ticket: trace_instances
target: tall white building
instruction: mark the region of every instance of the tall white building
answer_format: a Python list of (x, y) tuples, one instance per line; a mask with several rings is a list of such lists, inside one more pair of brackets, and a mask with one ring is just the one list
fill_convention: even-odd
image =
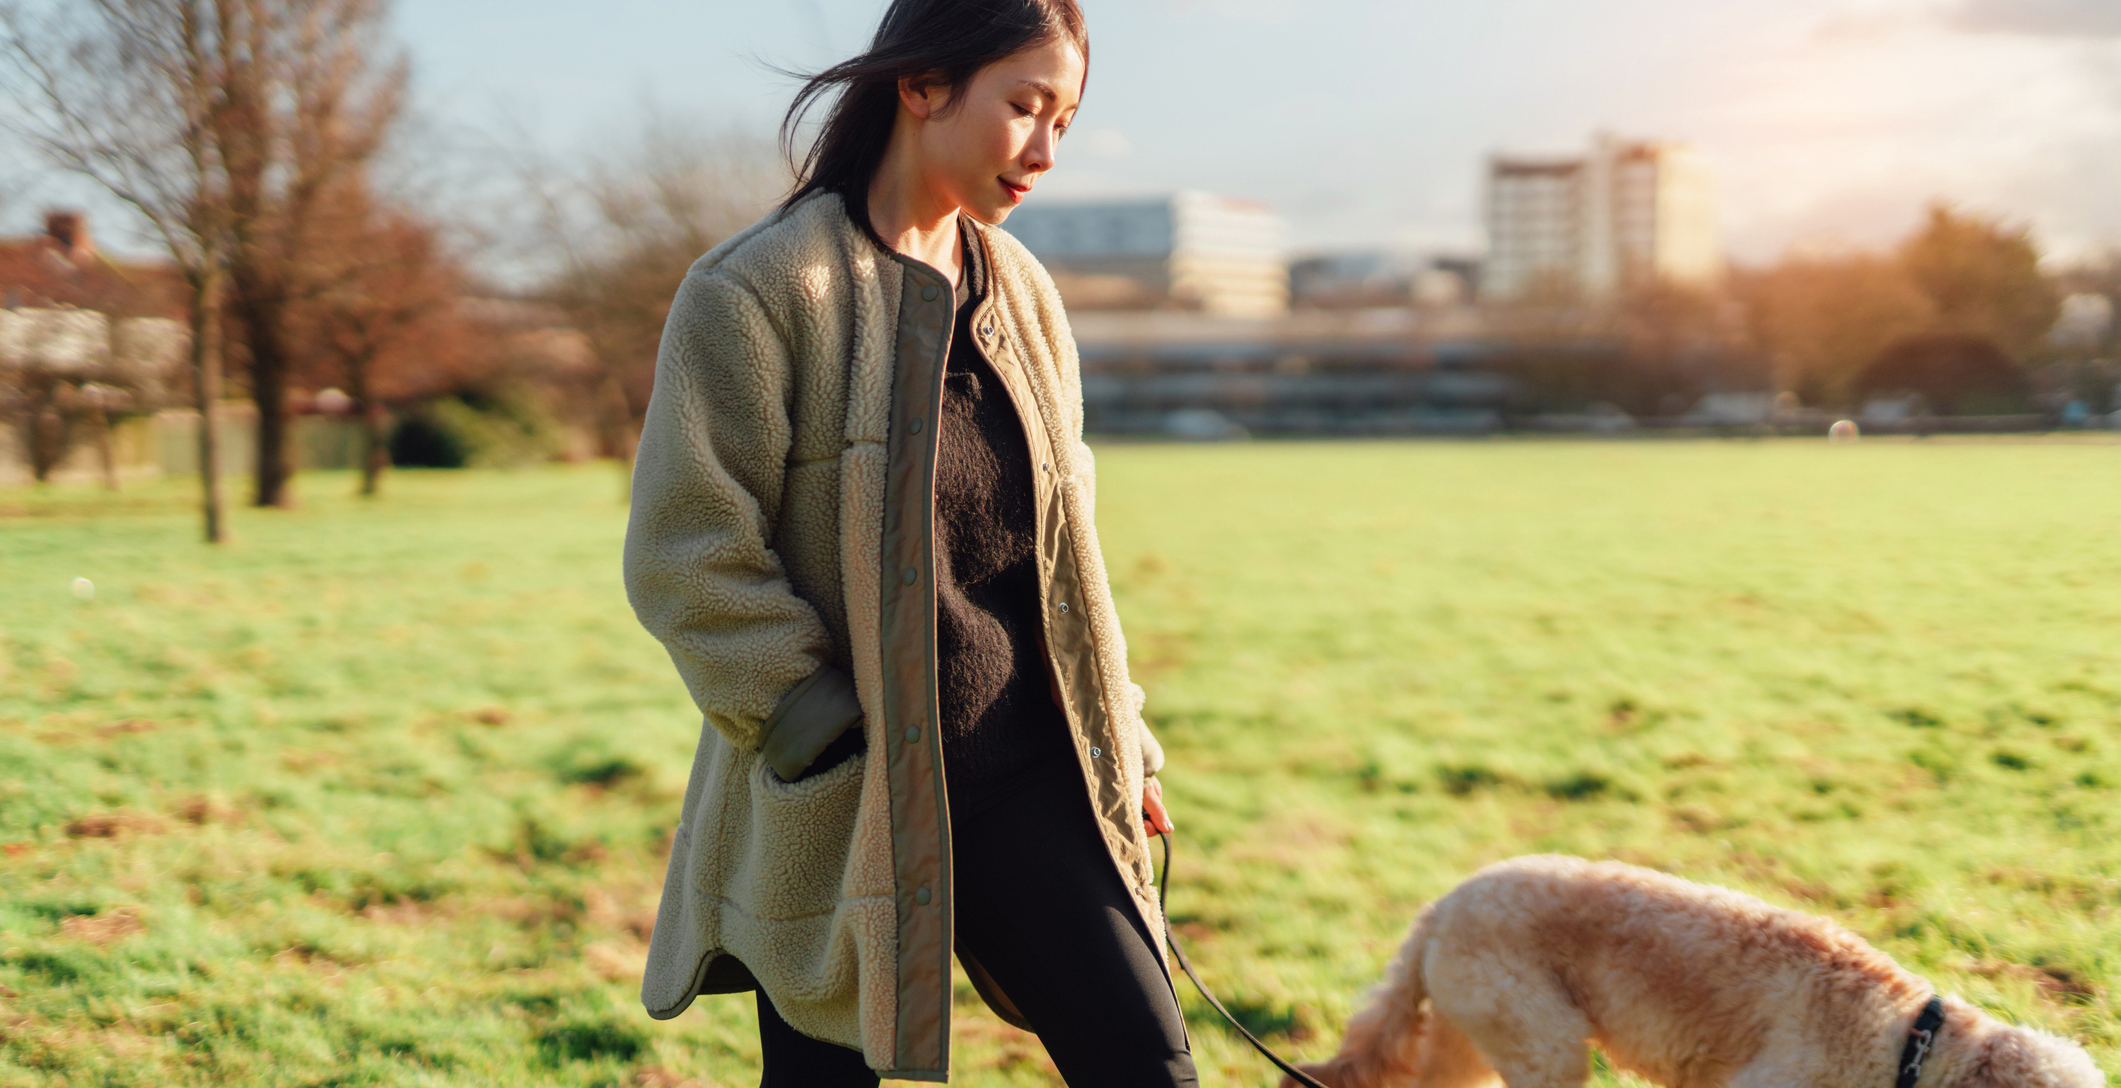
[(1232, 315), (1285, 313), (1290, 298), (1282, 222), (1264, 204), (1196, 192), (1181, 192), (1166, 197), (1032, 205), (1014, 211), (1005, 226), (1051, 270), (1071, 305), (1089, 308), (1174, 308)]
[(1485, 200), (1489, 249), (1482, 276), (1481, 295), (1499, 301), (1556, 298), (1608, 299), (1628, 289), (1661, 282), (1693, 286), (1713, 285), (1724, 273), (1712, 175), (1698, 153), (1682, 144), (1622, 141), (1602, 134), (1586, 157), (1543, 159), (1497, 156), (1490, 161)]

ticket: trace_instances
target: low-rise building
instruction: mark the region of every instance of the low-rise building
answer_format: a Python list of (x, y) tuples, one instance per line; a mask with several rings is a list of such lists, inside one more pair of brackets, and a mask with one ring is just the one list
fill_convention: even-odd
[(1265, 315), (1289, 309), (1288, 269), (1281, 220), (1262, 204), (1204, 193), (1184, 192), (1148, 198), (1034, 204), (1013, 212), (1005, 227), (1051, 270), (1069, 306), (1078, 309), (1178, 309), (1230, 315)]
[(55, 210), (46, 215), (44, 234), (0, 241), (0, 479), (61, 476), (88, 469), (74, 464), (78, 440), (94, 435), (102, 475), (113, 480), (129, 468), (117, 463), (151, 444), (113, 439), (112, 424), (121, 419), (143, 416), (182, 394), (190, 328), (182, 282), (167, 264), (114, 260), (96, 251), (84, 214)]
[(161, 385), (177, 375), (189, 337), (185, 292), (175, 272), (167, 263), (115, 260), (100, 253), (93, 243), (85, 214), (54, 210), (45, 215), (45, 233), (28, 238), (0, 239), (0, 371), (38, 371), (90, 380), (120, 378), (130, 385)]
[(1157, 434), (1190, 438), (1233, 437), (1243, 434), (1367, 434), (1468, 433), (1495, 429), (1513, 388), (1507, 379), (1481, 370), (1480, 363), (1493, 348), (1481, 340), (1477, 314), (1469, 309), (1428, 313), (1408, 308), (1308, 310), (1258, 318), (1181, 312), (1087, 312), (1072, 319), (1080, 351), (1086, 428), (1106, 434)]
[(1311, 255), (1295, 261), (1290, 268), (1291, 301), (1297, 308), (1342, 309), (1389, 307), (1444, 308), (1471, 302), (1478, 280), (1478, 261), (1459, 257), (1424, 255), (1385, 250), (1354, 250)]

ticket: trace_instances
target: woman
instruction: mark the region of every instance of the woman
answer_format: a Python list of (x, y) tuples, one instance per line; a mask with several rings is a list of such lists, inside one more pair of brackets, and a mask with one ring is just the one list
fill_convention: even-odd
[(644, 625), (663, 641), (705, 717), (642, 990), (652, 1016), (675, 1017), (697, 994), (756, 990), (766, 1084), (818, 1087), (947, 1078), (952, 951), (999, 1014), (1038, 1033), (1065, 1078), (1076, 1086), (1194, 1085), (1194, 1069), (1162, 950), (1143, 819), (1168, 829), (1154, 775), (1163, 757), (1143, 723), (1095, 534), (1076, 351), (1050, 277), (998, 224), (1048, 170), (1084, 87), (1088, 41), (1074, 0), (894, 0), (868, 53), (813, 78), (790, 109), (788, 130), (831, 91), (839, 94), (786, 205), (696, 262), (672, 307), (637, 461), (625, 564), (630, 598)]

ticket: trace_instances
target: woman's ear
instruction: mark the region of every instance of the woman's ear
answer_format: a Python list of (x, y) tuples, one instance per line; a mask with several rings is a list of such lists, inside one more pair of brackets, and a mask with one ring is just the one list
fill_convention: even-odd
[(949, 97), (949, 89), (942, 79), (940, 73), (930, 73), (920, 76), (901, 79), (898, 84), (898, 92), (902, 106), (916, 117), (925, 120), (931, 119), (945, 107)]

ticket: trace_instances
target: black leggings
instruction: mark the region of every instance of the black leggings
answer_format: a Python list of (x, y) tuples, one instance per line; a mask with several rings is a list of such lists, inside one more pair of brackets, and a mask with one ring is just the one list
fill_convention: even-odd
[[(979, 813), (952, 812), (956, 936), (1033, 1026), (1067, 1084), (1081, 1088), (1195, 1088), (1197, 1081), (1179, 1007), (1156, 952), (1156, 937), (1145, 929), (1102, 840), (1075, 769), (1064, 764), (998, 795)], [(762, 1088), (871, 1088), (880, 1082), (858, 1051), (805, 1037), (785, 1023), (762, 992), (757, 999), (764, 1065)]]

